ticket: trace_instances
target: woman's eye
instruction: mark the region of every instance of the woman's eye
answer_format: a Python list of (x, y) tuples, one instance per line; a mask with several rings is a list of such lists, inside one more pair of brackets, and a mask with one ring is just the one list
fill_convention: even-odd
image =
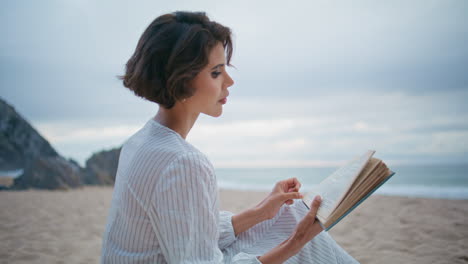
[(219, 74), (220, 76), (221, 72), (213, 72), (211, 73), (213, 78), (219, 77), (218, 76)]

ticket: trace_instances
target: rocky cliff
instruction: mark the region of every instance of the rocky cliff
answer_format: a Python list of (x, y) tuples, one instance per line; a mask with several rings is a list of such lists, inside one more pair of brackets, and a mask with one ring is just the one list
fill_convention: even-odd
[(109, 185), (114, 184), (120, 150), (120, 148), (113, 149), (108, 151), (103, 151), (96, 153), (86, 161), (86, 167), (82, 168), (74, 161), (70, 159), (66, 159), (58, 154), (48, 142), (23, 118), (15, 111), (15, 109), (0, 98), (0, 171), (7, 171), (23, 169), (23, 174), (14, 179), (14, 183), (11, 189), (25, 189), (29, 188), (52, 189), (65, 189), (77, 187), (87, 184)]
[(60, 156), (51, 156), (47, 157), (38, 157), (31, 162), (25, 170), (23, 175), (15, 179), (14, 182), (13, 189), (26, 189), (30, 188), (49, 189), (67, 189), (81, 186), (83, 184), (81, 174), (82, 168), (67, 160)]
[(0, 170), (11, 170), (22, 169), (28, 166), (31, 161), (38, 157), (58, 157), (58, 153), (54, 150), (47, 140), (46, 140), (22, 117), (17, 113), (13, 107), (7, 104), (4, 100), (0, 98)]
[(105, 185), (114, 184), (117, 170), (117, 167), (121, 148), (115, 148), (107, 151), (103, 151), (93, 154), (86, 162), (86, 167), (83, 173), (83, 180), (85, 184), (92, 184)]

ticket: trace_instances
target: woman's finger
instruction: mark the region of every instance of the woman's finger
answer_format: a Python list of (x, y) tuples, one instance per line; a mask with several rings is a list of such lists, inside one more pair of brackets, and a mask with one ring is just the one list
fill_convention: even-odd
[(297, 178), (290, 178), (284, 181), (284, 182), (288, 188), (298, 188), (298, 190), (301, 186), (301, 184)]
[(294, 178), (295, 182), (295, 185), (298, 190), (301, 188), (301, 184), (298, 179), (297, 181), (297, 178)]
[(289, 193), (284, 193), (282, 197), (284, 201), (295, 199), (299, 199), (303, 198), (303, 195), (301, 193), (297, 192), (287, 192)]

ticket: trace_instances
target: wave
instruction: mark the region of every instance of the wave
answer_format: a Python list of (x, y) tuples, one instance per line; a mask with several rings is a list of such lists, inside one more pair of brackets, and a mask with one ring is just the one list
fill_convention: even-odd
[(15, 169), (17, 170), (0, 171), (0, 177), (7, 177), (16, 178), (22, 175), (24, 171), (23, 169)]
[(432, 186), (410, 185), (400, 185), (396, 186), (383, 186), (375, 192), (378, 194), (394, 196), (418, 197), (429, 198), (454, 199), (468, 199), (468, 187), (450, 186)]

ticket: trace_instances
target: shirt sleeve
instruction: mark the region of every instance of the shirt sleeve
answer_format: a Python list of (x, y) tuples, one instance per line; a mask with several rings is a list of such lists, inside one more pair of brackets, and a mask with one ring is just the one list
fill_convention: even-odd
[(219, 214), (219, 239), (218, 244), (220, 249), (224, 249), (233, 243), (236, 239), (235, 234), (232, 223), (232, 219), (233, 213), (232, 213), (228, 211), (221, 211)]
[[(218, 246), (219, 234), (219, 217), (216, 178), (208, 160), (200, 153), (188, 153), (176, 158), (164, 171), (160, 181), (155, 187), (149, 211), (150, 219), (163, 255), (168, 263), (223, 263), (223, 254)], [(231, 263), (245, 263), (246, 258), (259, 263), (256, 256), (240, 253), (247, 256), (241, 258), (240, 262), (235, 261)]]

